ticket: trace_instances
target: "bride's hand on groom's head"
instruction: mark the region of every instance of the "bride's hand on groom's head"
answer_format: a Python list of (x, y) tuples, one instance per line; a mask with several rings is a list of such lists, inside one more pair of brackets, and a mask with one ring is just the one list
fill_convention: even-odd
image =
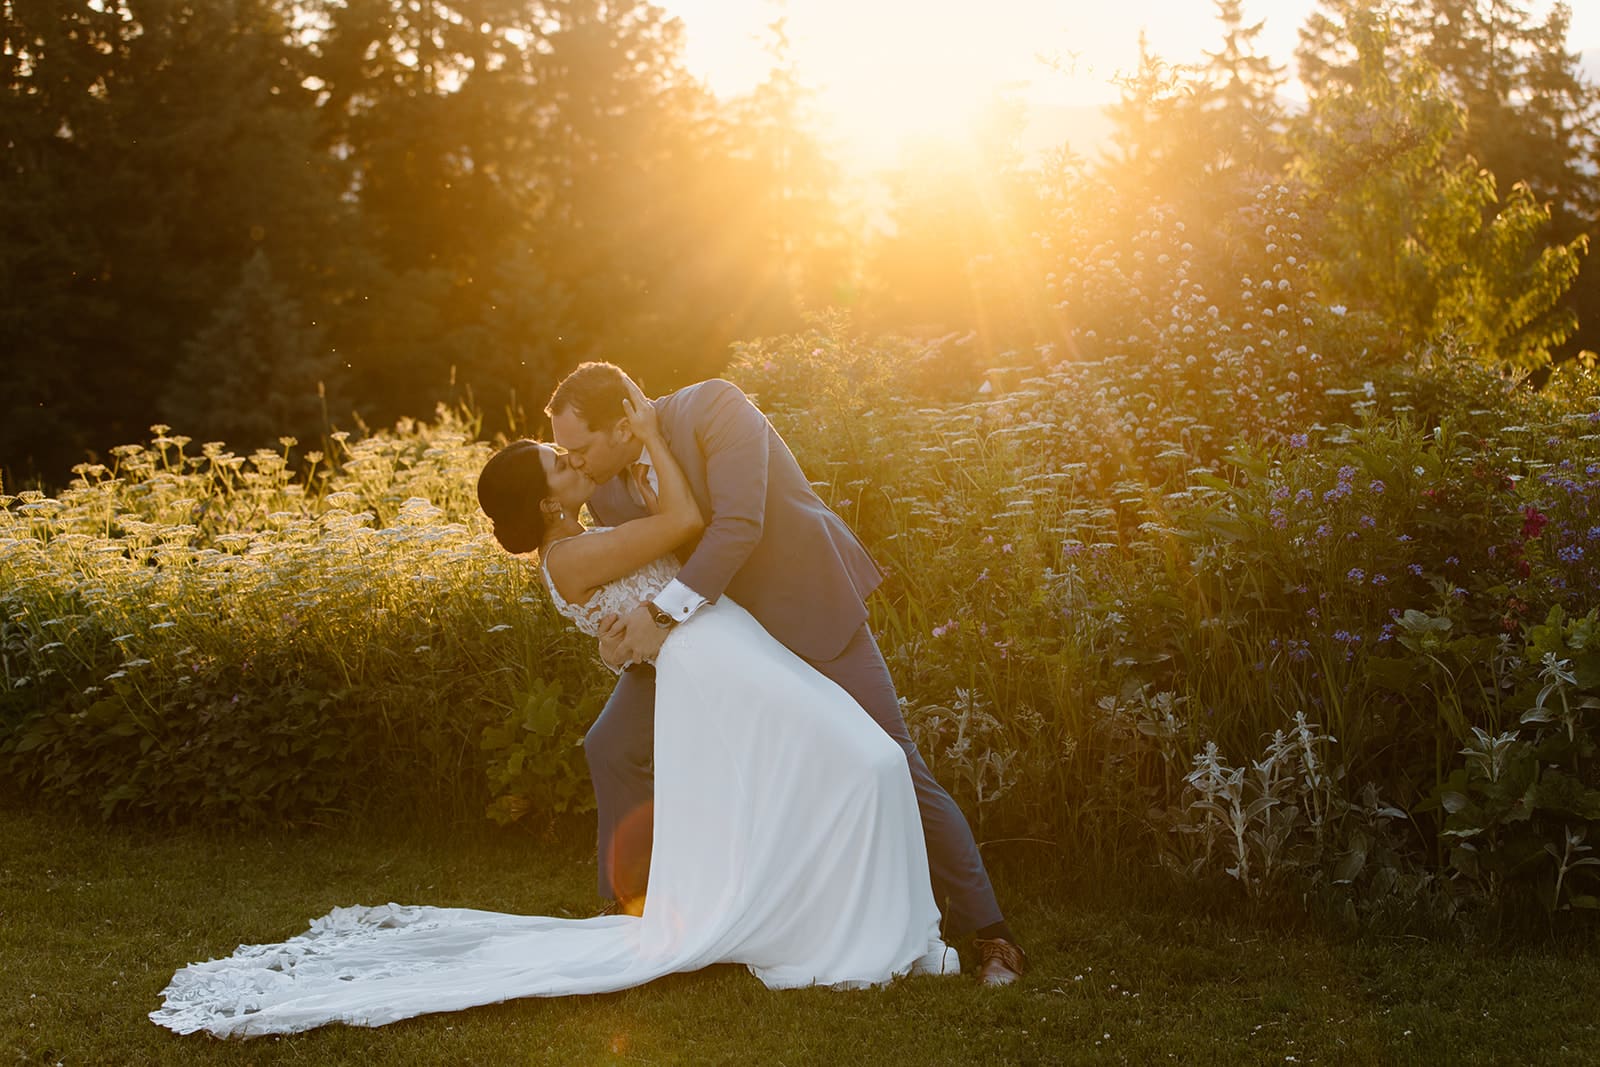
[(628, 395), (623, 399), (623, 411), (635, 436), (645, 439), (653, 439), (659, 435), (659, 423), (657, 414), (652, 404), (631, 378), (623, 376)]

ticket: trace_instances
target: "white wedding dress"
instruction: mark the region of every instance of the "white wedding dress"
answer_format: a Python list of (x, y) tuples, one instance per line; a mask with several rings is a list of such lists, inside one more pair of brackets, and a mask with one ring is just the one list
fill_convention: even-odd
[[(372, 1027), (409, 1017), (520, 998), (610, 992), (717, 963), (742, 963), (771, 989), (816, 985), (846, 988), (880, 984), (906, 973), (955, 969), (955, 954), (941, 943), (918, 808), (904, 753), (845, 692), (777, 642), (742, 608), (726, 598), (703, 607), (668, 636), (656, 661), (654, 845), (643, 917), (616, 915), (577, 920), (422, 906), (344, 907), (312, 922), (308, 932), (279, 944), (241, 946), (228, 958), (190, 965), (177, 972), (150, 1019), (179, 1033), (250, 1036), (301, 1031), (333, 1022)], [(601, 590), (584, 606), (567, 605), (551, 588), (557, 607), (591, 635), (605, 613), (622, 612), (659, 591), (675, 575), (675, 564), (662, 560)]]

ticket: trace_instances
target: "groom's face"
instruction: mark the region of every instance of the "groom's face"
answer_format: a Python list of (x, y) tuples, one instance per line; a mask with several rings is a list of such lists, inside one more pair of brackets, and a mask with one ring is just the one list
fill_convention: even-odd
[(586, 419), (569, 406), (552, 416), (552, 432), (556, 442), (567, 454), (569, 464), (599, 484), (610, 480), (636, 459), (639, 451), (638, 442), (625, 419), (591, 428)]

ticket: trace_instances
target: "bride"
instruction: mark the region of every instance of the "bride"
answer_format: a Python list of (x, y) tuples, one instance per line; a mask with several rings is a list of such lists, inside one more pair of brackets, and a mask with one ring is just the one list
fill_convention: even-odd
[[(525, 997), (610, 992), (717, 963), (741, 963), (770, 988), (868, 986), (909, 973), (954, 973), (957, 955), (941, 942), (916, 796), (903, 750), (841, 689), (770, 636), (745, 610), (725, 596), (671, 631), (656, 658), (654, 847), (642, 913), (575, 920), (423, 906), (337, 907), (299, 936), (279, 944), (240, 946), (231, 957), (187, 966), (175, 974), (151, 1020), (180, 1033), (248, 1036), (301, 1031), (332, 1022), (375, 1027), (408, 1017)], [(558, 610), (586, 633), (660, 591), (678, 571), (670, 552), (699, 533), (704, 523), (682, 471), (663, 441), (653, 408), (630, 381), (626, 414), (654, 463), (659, 483), (650, 514), (616, 527), (584, 529), (577, 514), (596, 486), (551, 445), (519, 440), (492, 457), (480, 476), (479, 498), (501, 544), (514, 554), (538, 550), (543, 577)]]

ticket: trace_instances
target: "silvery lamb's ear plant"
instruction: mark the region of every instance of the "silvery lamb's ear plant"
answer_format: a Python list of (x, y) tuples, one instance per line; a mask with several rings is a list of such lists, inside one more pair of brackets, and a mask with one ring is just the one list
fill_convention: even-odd
[(1212, 741), (1192, 757), (1192, 769), (1184, 778), (1186, 804), (1171, 828), (1175, 834), (1198, 842), (1198, 851), (1170, 847), (1163, 856), (1166, 866), (1194, 878), (1217, 868), (1240, 884), (1251, 898), (1259, 899), (1287, 880), (1349, 886), (1364, 872), (1388, 820), (1406, 818), (1402, 811), (1379, 801), (1376, 786), (1369, 782), (1353, 804), (1344, 788), (1345, 766), (1332, 761), (1333, 739), (1299, 711), (1288, 728), (1276, 729), (1265, 742), (1261, 757), (1241, 766), (1231, 766)]
[(1596, 730), (1600, 723), (1600, 639), (1595, 612), (1571, 619), (1558, 607), (1529, 631), (1522, 713), (1514, 727), (1496, 733), (1474, 726), (1459, 754), (1463, 762), (1435, 791), (1429, 805), (1444, 813), (1441, 835), (1449, 844), (1450, 873), (1500, 915), (1531, 899), (1549, 913), (1600, 907), (1600, 862), (1589, 855), (1588, 835), (1600, 821), (1600, 790), (1596, 781)]
[(986, 815), (1005, 799), (1018, 782), (1019, 748), (1013, 743), (1003, 723), (971, 689), (956, 688), (954, 700), (946, 704), (913, 706), (903, 699), (908, 726), (918, 747), (943, 785), (974, 808), (980, 833)]

